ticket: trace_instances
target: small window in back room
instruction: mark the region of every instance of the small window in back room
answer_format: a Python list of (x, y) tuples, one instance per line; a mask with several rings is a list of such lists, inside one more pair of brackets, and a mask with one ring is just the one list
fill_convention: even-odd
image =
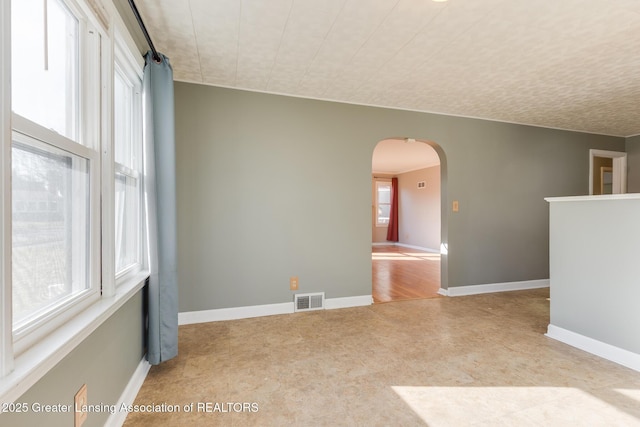
[(383, 181), (376, 181), (376, 226), (388, 226), (389, 222), (391, 203), (391, 183)]

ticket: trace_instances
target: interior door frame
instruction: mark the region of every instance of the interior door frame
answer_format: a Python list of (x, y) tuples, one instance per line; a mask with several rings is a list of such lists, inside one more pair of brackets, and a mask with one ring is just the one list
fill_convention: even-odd
[(594, 193), (593, 183), (594, 173), (599, 173), (599, 171), (594, 171), (594, 157), (612, 158), (613, 170), (612, 179), (613, 177), (612, 190), (612, 194), (622, 194), (627, 192), (627, 153), (623, 152), (609, 151), (605, 150), (591, 149), (589, 151), (589, 195), (593, 195)]

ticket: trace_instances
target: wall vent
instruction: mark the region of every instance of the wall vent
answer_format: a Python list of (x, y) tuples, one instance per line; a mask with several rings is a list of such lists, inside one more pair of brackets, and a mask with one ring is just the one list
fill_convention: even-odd
[(324, 300), (325, 296), (323, 291), (322, 293), (294, 294), (294, 312), (303, 311), (319, 310), (324, 309)]

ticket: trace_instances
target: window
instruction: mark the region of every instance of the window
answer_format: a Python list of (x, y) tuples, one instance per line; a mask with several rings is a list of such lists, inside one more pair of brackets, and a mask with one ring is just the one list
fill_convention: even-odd
[(11, 321), (15, 349), (18, 353), (97, 299), (100, 291), (99, 261), (100, 235), (100, 187), (99, 182), (100, 154), (96, 147), (98, 138), (92, 131), (98, 128), (97, 102), (89, 89), (82, 91), (81, 87), (99, 87), (99, 74), (90, 70), (99, 69), (98, 56), (82, 55), (83, 49), (99, 51), (99, 39), (88, 25), (82, 13), (61, 0), (20, 0), (11, 3), (12, 139), (11, 151), (12, 201), (11, 223), (12, 235), (12, 271), (11, 288), (13, 315)]
[(114, 127), (115, 191), (115, 265), (117, 277), (121, 277), (132, 271), (140, 270), (142, 256), (141, 245), (141, 177), (142, 155), (141, 80), (134, 67), (130, 66), (118, 48), (114, 78)]
[[(0, 206), (0, 396), (3, 401), (13, 401), (40, 378), (143, 287), (149, 272), (144, 270), (142, 199), (141, 77), (144, 62), (120, 17), (91, 0), (0, 0), (0, 104), (0, 185), (3, 195)], [(116, 287), (116, 256), (118, 270)]]
[(12, 110), (17, 114), (72, 140), (78, 141), (79, 131), (79, 20), (61, 0), (22, 0), (12, 2), (12, 59)]
[(12, 198), (14, 205), (23, 207), (12, 212), (12, 247), (13, 319), (14, 330), (18, 330), (57, 305), (78, 295), (89, 289), (89, 216), (89, 160), (36, 141), (16, 132), (12, 147)]
[(389, 222), (390, 213), (391, 205), (391, 183), (384, 181), (376, 181), (376, 225), (381, 227), (388, 226)]

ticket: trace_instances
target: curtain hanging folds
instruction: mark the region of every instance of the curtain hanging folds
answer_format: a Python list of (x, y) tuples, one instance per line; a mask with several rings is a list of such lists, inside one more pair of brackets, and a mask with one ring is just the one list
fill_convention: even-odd
[(389, 220), (388, 228), (387, 233), (387, 241), (396, 242), (399, 240), (398, 225), (398, 178), (392, 178), (391, 195), (391, 200)]
[(144, 186), (150, 275), (148, 289), (148, 319), (147, 360), (154, 365), (175, 357), (178, 350), (178, 305), (177, 260), (176, 201), (174, 103), (173, 72), (168, 58), (162, 54), (160, 63), (153, 60), (153, 54), (150, 50), (146, 55), (143, 82), (144, 133)]

